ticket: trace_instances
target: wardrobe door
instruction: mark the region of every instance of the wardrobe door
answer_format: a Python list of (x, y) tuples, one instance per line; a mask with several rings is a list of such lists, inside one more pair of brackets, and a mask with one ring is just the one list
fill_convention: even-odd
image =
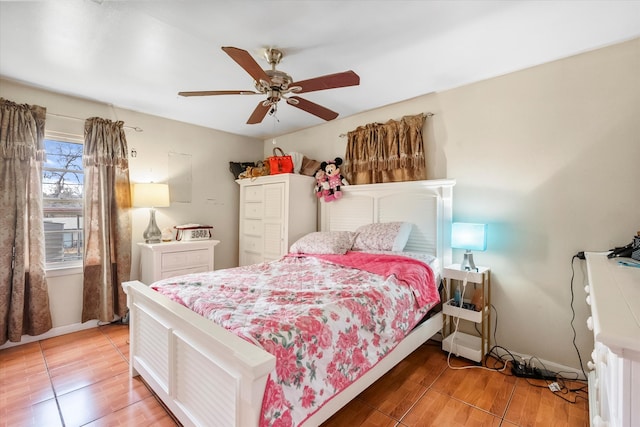
[(264, 208), (263, 213), (263, 256), (265, 261), (269, 261), (278, 259), (283, 255), (287, 253), (287, 248), (284, 247), (285, 221), (284, 213), (285, 211), (285, 182), (278, 182), (280, 183), (265, 184), (263, 192), (264, 194), (263, 204)]

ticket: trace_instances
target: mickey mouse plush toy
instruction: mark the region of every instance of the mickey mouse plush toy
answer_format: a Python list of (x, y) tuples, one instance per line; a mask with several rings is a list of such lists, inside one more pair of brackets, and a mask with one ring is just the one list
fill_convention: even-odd
[(348, 185), (348, 183), (342, 176), (340, 172), (340, 166), (343, 162), (341, 158), (337, 157), (333, 162), (321, 162), (321, 169), (324, 170), (327, 181), (329, 185), (329, 191), (324, 193), (324, 201), (328, 202), (342, 198), (341, 185)]

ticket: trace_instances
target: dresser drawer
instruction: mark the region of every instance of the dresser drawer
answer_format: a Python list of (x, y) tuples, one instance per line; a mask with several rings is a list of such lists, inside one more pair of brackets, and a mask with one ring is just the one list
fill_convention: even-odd
[(200, 240), (202, 241), (180, 242), (170, 242), (155, 244), (137, 243), (141, 250), (140, 255), (140, 278), (143, 283), (150, 284), (163, 278), (167, 278), (189, 273), (214, 270), (214, 247), (220, 242), (216, 240)]
[(262, 236), (263, 230), (262, 221), (254, 219), (245, 219), (243, 223), (243, 234), (251, 236)]
[(263, 200), (263, 186), (261, 185), (254, 185), (252, 186), (247, 186), (245, 190), (245, 201), (249, 201), (260, 202)]
[(244, 235), (243, 238), (243, 250), (245, 251), (257, 253), (262, 253), (262, 248), (263, 242), (261, 237), (248, 236)]
[(206, 266), (209, 264), (210, 252), (206, 249), (202, 249), (200, 250), (194, 250), (175, 252), (171, 252), (163, 253), (161, 259), (161, 271), (185, 268), (202, 265)]
[(244, 217), (252, 219), (261, 219), (263, 215), (263, 203), (249, 202), (244, 204)]
[(256, 264), (260, 263), (264, 261), (264, 259), (261, 254), (250, 252), (242, 252), (241, 261), (241, 265), (249, 265)]
[(176, 270), (164, 271), (161, 274), (161, 279), (164, 279), (177, 276), (194, 273), (199, 273), (206, 272), (210, 270), (206, 264), (201, 266), (188, 268), (184, 268)]

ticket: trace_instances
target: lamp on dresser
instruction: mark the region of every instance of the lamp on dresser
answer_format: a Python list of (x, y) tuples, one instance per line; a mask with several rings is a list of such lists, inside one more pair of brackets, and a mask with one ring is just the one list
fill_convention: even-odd
[(143, 207), (150, 208), (150, 219), (147, 227), (143, 234), (145, 243), (160, 243), (162, 240), (162, 233), (157, 224), (155, 218), (155, 208), (162, 207), (170, 207), (169, 188), (168, 184), (152, 183), (136, 183), (133, 187), (133, 207)]
[(472, 270), (477, 271), (477, 268), (474, 262), (472, 250), (482, 251), (486, 250), (487, 244), (486, 238), (487, 236), (487, 224), (465, 223), (452, 223), (451, 248), (461, 249), (465, 249), (464, 258), (460, 266), (460, 270)]

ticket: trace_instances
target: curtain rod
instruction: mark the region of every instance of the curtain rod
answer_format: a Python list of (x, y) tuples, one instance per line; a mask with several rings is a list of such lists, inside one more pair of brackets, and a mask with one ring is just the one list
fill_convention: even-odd
[[(434, 113), (428, 112), (422, 113), (426, 116), (424, 117), (430, 117), (434, 116)], [(339, 137), (342, 138), (347, 137), (347, 134), (341, 133), (343, 134), (339, 134)]]
[[(77, 117), (59, 114), (47, 112), (46, 114), (49, 115), (57, 117), (65, 118), (75, 120), (85, 121), (86, 119), (79, 118)], [(143, 129), (139, 127), (135, 127), (131, 126), (123, 125), (123, 128), (126, 128), (131, 129), (137, 132), (143, 132)]]

